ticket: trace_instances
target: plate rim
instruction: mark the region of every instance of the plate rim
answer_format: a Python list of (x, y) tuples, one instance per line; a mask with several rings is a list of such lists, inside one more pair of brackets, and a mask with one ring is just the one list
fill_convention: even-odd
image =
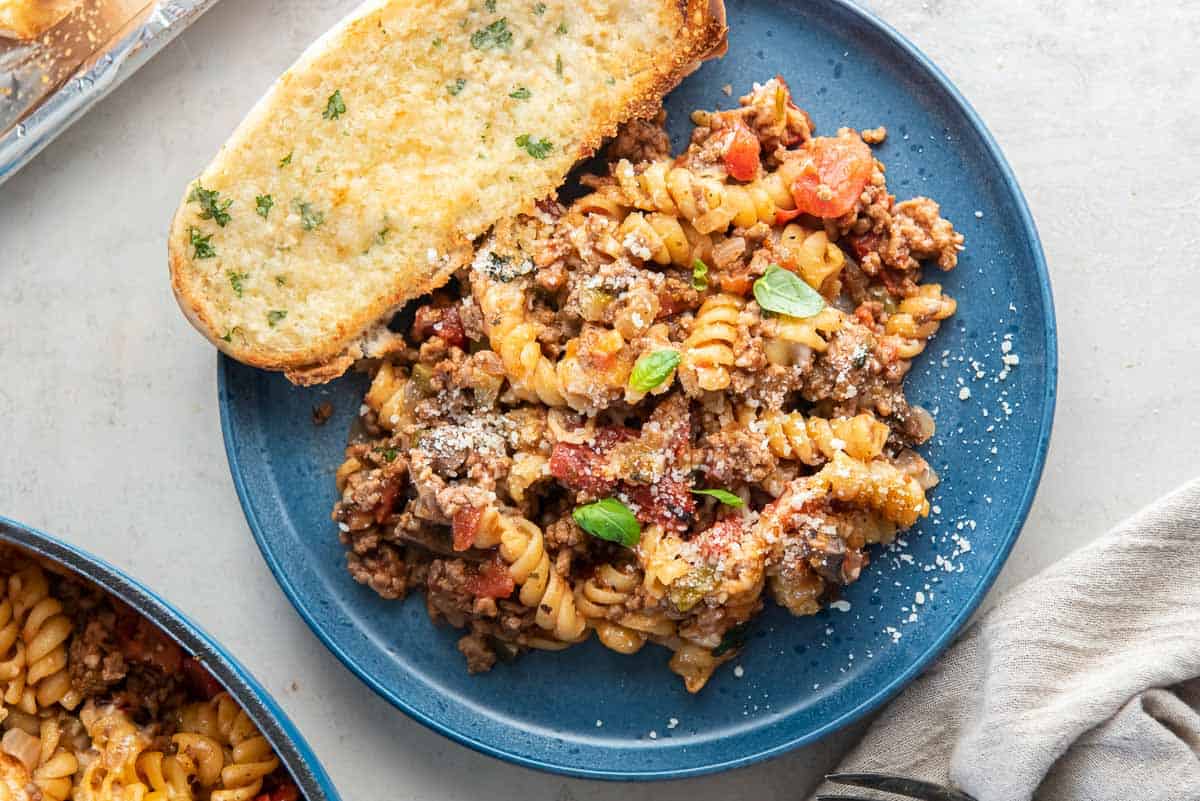
[(1043, 410), (1039, 424), (1033, 464), (1021, 493), (1011, 535), (980, 573), (982, 580), (942, 632), (911, 665), (862, 702), (811, 731), (734, 758), (691, 767), (641, 770), (563, 766), (543, 759), (516, 754), (451, 727), (417, 709), (357, 664), (315, 620), (266, 544), (261, 525), (251, 503), (231, 430), (228, 387), (229, 368), (236, 363), (224, 354), (218, 354), (217, 365), (220, 419), (225, 449), (238, 498), (258, 548), (284, 594), (314, 634), (337, 659), (373, 691), (414, 720), (437, 733), (478, 752), (513, 764), (558, 775), (609, 781), (647, 781), (692, 778), (748, 766), (816, 742), (874, 712), (897, 695), (943, 653), (986, 597), (1022, 533), (1043, 474), (1056, 410), (1058, 375), (1058, 344), (1056, 316), (1048, 267), (1041, 239), (1027, 201), (1006, 157), (980, 115), (939, 67), (914, 44), (881, 18), (851, 0), (824, 0), (869, 27), (918, 65), (958, 108), (998, 168), (997, 175), (1013, 199), (1016, 216), (1031, 249), (1044, 312), (1045, 384), (1040, 398)]
[(245, 709), (271, 743), (305, 796), (316, 801), (339, 801), (340, 797), (331, 779), (298, 728), (253, 674), (204, 629), (170, 602), (123, 570), (87, 551), (37, 528), (0, 515), (0, 544), (7, 543), (50, 561), (102, 589), (143, 615), (215, 674), (223, 686)]

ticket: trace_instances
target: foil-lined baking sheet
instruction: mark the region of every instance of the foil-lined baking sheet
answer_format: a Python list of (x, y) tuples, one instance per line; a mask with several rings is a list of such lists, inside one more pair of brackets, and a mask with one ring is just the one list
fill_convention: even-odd
[(217, 0), (83, 0), (55, 26), (31, 41), (0, 38), (0, 185), (32, 159), (36, 154), (214, 4)]

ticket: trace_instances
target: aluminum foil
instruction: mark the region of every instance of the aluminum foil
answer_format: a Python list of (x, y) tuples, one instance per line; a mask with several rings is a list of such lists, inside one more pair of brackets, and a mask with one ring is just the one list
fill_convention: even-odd
[(62, 21), (34, 40), (26, 42), (0, 38), (0, 185), (32, 159), (35, 155), (214, 4), (218, 0), (84, 0)]

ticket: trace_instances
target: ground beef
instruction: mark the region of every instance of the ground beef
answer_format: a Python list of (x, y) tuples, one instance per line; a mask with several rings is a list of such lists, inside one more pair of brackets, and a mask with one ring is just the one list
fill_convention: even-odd
[[(864, 193), (865, 203), (861, 204), (857, 215), (847, 227), (850, 232), (848, 241), (863, 271), (869, 275), (880, 275), (888, 284), (899, 284), (904, 280), (898, 276), (886, 276), (887, 270), (902, 274), (918, 272), (923, 261), (933, 260), (941, 270), (952, 270), (957, 264), (958, 252), (962, 250), (964, 238), (949, 221), (941, 217), (939, 204), (928, 198), (920, 197), (898, 203), (888, 192), (881, 172), (877, 170)], [(888, 287), (896, 294), (909, 295), (916, 287)]]
[(83, 698), (106, 694), (110, 688), (126, 677), (128, 667), (115, 636), (116, 615), (107, 610), (93, 615), (86, 621), (77, 621), (76, 631), (81, 632), (72, 639), (69, 650), (69, 671), (73, 689)]
[(762, 433), (754, 431), (740, 425), (729, 425), (720, 430), (708, 434), (701, 440), (699, 464), (711, 486), (721, 487), (734, 486), (742, 482), (761, 483), (773, 476), (777, 469), (777, 463)]
[(634, 163), (668, 158), (670, 154), (670, 141), (664, 127), (665, 121), (665, 112), (661, 112), (652, 120), (632, 120), (621, 126), (615, 137), (609, 144), (607, 150), (607, 157), (611, 160), (627, 159)]
[(435, 559), (430, 562), (426, 583), (426, 598), (430, 616), (435, 622), (443, 620), (457, 627), (463, 626), (475, 608), (475, 596), (468, 590), (474, 572), (466, 561), (461, 559)]
[(351, 575), (356, 581), (369, 587), (386, 599), (399, 599), (405, 597), (408, 587), (408, 568), (400, 552), (395, 548), (385, 543), (365, 553), (349, 552), (347, 556), (347, 567)]
[[(132, 662), (121, 689), (112, 695), (115, 703), (128, 710), (135, 719), (141, 721), (164, 721), (166, 711), (180, 708), (189, 698), (180, 676), (168, 674), (155, 666)], [(159, 729), (168, 724), (160, 722)]]
[(468, 672), (473, 674), (489, 671), (494, 665), (497, 659), (496, 653), (490, 642), (490, 637), (480, 627), (474, 626), (472, 632), (459, 640), (458, 649), (466, 659)]

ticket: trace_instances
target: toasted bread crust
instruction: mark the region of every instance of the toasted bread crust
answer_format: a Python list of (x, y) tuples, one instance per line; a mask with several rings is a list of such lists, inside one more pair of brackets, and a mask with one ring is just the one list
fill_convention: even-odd
[[(230, 336), (213, 318), (201, 284), (193, 280), (187, 233), (195, 214), (188, 209), (188, 188), (172, 221), (168, 243), (168, 260), (173, 291), (182, 311), (195, 328), (227, 355), (247, 365), (285, 373), (291, 382), (304, 385), (323, 383), (341, 375), (364, 354), (364, 335), (399, 306), (444, 284), (454, 272), (469, 263), (472, 256), (472, 240), (457, 231), (449, 241), (437, 242), (439, 253), (445, 254), (434, 269), (424, 265), (400, 266), (391, 290), (371, 299), (354, 313), (338, 320), (334, 330), (298, 349), (262, 348)], [(722, 0), (675, 0), (684, 17), (676, 48), (667, 60), (658, 61), (625, 97), (614, 98), (608, 118), (582, 135), (574, 153), (575, 161), (592, 156), (605, 139), (615, 134), (619, 125), (631, 119), (652, 117), (660, 109), (662, 98), (705, 59), (723, 54), (726, 46), (724, 6)], [(374, 0), (313, 45), (272, 91), (303, 74), (305, 64), (320, 54), (322, 43), (332, 34), (366, 23), (366, 16), (388, 6), (391, 0)], [(266, 96), (241, 125), (250, 126), (257, 116), (269, 112)], [(536, 190), (527, 198), (526, 211), (547, 192)], [(565, 177), (565, 172), (548, 191), (552, 193)]]

